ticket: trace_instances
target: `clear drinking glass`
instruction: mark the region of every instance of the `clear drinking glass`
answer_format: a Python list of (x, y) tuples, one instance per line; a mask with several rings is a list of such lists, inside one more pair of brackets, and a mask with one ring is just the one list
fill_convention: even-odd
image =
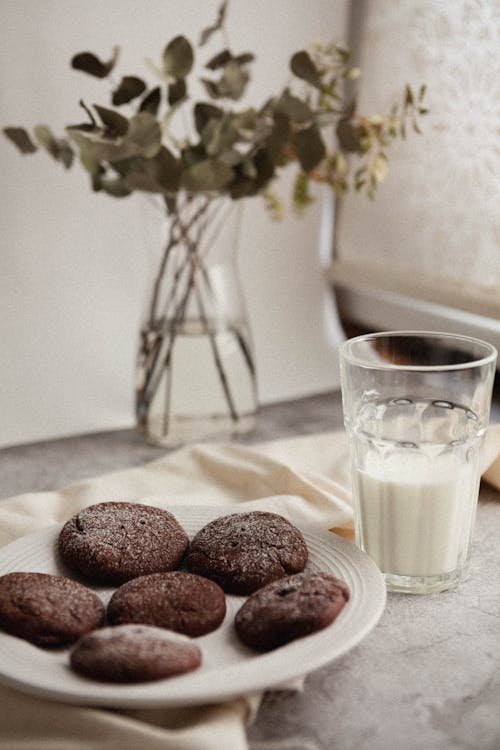
[(365, 335), (348, 340), (341, 346), (341, 373), (344, 420), (349, 439), (355, 512), (356, 543), (376, 562), (385, 577), (388, 590), (412, 593), (427, 593), (454, 588), (467, 572), (480, 478), (479, 454), (488, 423), (497, 352), (493, 346), (477, 339), (458, 335), (428, 332), (401, 331)]

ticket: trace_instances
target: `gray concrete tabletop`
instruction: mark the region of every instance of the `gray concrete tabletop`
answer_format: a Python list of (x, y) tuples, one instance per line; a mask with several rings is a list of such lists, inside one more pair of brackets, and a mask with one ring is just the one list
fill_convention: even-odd
[[(483, 483), (480, 492), (470, 574), (456, 590), (424, 596), (389, 594), (386, 607), (379, 624), (354, 649), (308, 676), (301, 691), (274, 691), (266, 694), (254, 723), (248, 729), (249, 746), (254, 750), (500, 750), (500, 559), (498, 540), (500, 536), (500, 493)], [(76, 480), (127, 467), (140, 465), (164, 454), (166, 449), (150, 446), (133, 430), (121, 430), (17, 446), (0, 450), (0, 498), (24, 492), (56, 489)], [(239, 441), (249, 443), (339, 429), (342, 423), (340, 394), (332, 393), (261, 408), (256, 430)]]

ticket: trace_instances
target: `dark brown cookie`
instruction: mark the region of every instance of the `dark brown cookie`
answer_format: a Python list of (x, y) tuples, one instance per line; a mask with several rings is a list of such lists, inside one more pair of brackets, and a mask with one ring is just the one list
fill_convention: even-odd
[(166, 628), (193, 637), (201, 636), (216, 629), (223, 621), (226, 610), (226, 604), (224, 592), (217, 584), (210, 580), (187, 572), (174, 571), (154, 574), (134, 579), (122, 585), (113, 595), (109, 603), (107, 612), (109, 622), (114, 625), (126, 623), (141, 623)]
[(183, 528), (170, 512), (152, 506), (128, 502), (103, 502), (84, 509), (71, 518), (64, 526), (59, 537), (59, 551), (64, 562), (73, 570), (94, 581), (109, 584), (120, 584), (133, 578), (151, 573), (172, 570), (178, 566), (188, 548), (189, 540)]
[(191, 543), (187, 561), (188, 568), (191, 572), (210, 578), (220, 585), (226, 592), (244, 595), (249, 594), (266, 584), (290, 574), (303, 570), (308, 557), (307, 547), (300, 531), (282, 516), (269, 512), (254, 511), (244, 513), (227, 515), (216, 519), (205, 526), (196, 534)]
[(349, 590), (345, 583), (325, 572), (303, 572), (272, 583), (256, 592), (244, 603), (235, 616), (235, 629), (240, 640), (248, 646), (259, 651), (267, 651), (322, 629), (333, 622), (349, 598)]
[(4, 631), (43, 647), (54, 647), (73, 642), (89, 631), (100, 626), (104, 622), (105, 609), (99, 597), (83, 585), (66, 577), (32, 572), (13, 572), (0, 577), (0, 626)]
[(104, 628), (87, 634), (76, 645), (70, 654), (70, 663), (73, 670), (87, 677), (101, 681), (122, 683), (143, 682), (165, 678), (191, 671), (199, 667), (202, 660), (200, 648), (177, 635), (158, 628), (145, 625), (129, 624)]

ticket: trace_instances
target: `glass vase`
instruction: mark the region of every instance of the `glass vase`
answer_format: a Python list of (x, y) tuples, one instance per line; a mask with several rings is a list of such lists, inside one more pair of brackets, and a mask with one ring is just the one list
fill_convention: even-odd
[(227, 439), (249, 431), (254, 427), (258, 401), (255, 361), (248, 317), (238, 276), (237, 259), (240, 213), (239, 206), (228, 199), (203, 195), (189, 196), (167, 203), (167, 235), (166, 242), (148, 298), (140, 335), (137, 369), (136, 398), (136, 417), (139, 430), (154, 444), (173, 446), (210, 439)]

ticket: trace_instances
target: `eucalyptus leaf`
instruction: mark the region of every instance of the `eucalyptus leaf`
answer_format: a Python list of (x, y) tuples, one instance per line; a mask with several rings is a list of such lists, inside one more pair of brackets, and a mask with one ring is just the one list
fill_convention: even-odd
[(59, 149), (57, 141), (49, 127), (42, 124), (34, 126), (34, 134), (39, 145), (46, 149), (50, 155), (57, 159), (59, 154)]
[(294, 54), (291, 59), (290, 64), (291, 71), (298, 77), (315, 87), (321, 90), (322, 86), (322, 81), (321, 76), (315, 64), (308, 53), (303, 50)]
[(132, 192), (132, 188), (129, 187), (123, 179), (114, 177), (116, 178), (101, 178), (100, 181), (102, 190), (112, 197), (121, 198), (129, 196)]
[(139, 111), (145, 111), (150, 113), (156, 116), (158, 112), (161, 100), (161, 92), (160, 87), (155, 87), (143, 98), (141, 102), (139, 107)]
[(98, 78), (103, 78), (107, 77), (114, 67), (117, 61), (120, 47), (114, 46), (112, 56), (109, 61), (105, 62), (101, 61), (95, 54), (87, 51), (76, 54), (71, 61), (72, 68), (76, 69)]
[(361, 132), (360, 128), (349, 118), (342, 118), (338, 123), (336, 129), (336, 133), (339, 144), (343, 151), (350, 153), (362, 151)]
[(38, 149), (31, 139), (29, 134), (23, 127), (4, 127), (3, 131), (7, 138), (24, 154), (36, 152)]
[(214, 98), (229, 98), (234, 100), (238, 100), (243, 96), (247, 84), (249, 80), (249, 73), (235, 61), (232, 60), (224, 66), (220, 80), (216, 82), (209, 81), (202, 79), (210, 95)]
[(117, 89), (112, 93), (112, 101), (113, 105), (118, 106), (129, 102), (142, 94), (146, 90), (146, 85), (142, 79), (134, 76), (126, 76), (122, 78)]
[(293, 136), (293, 141), (301, 167), (305, 172), (309, 172), (319, 164), (326, 155), (326, 148), (318, 128), (314, 124), (304, 129), (295, 132)]
[(74, 153), (68, 141), (64, 139), (58, 139), (57, 143), (59, 151), (57, 159), (61, 161), (65, 168), (68, 169), (70, 168), (73, 162), (74, 157)]
[(224, 114), (221, 108), (211, 104), (202, 102), (200, 102), (195, 104), (194, 111), (194, 116), (195, 126), (198, 133), (201, 134), (208, 122), (213, 119), (220, 119)]
[(94, 108), (98, 114), (106, 130), (105, 134), (110, 137), (123, 136), (127, 133), (129, 127), (129, 123), (128, 119), (119, 113), (111, 109), (94, 104)]
[(135, 159), (132, 164), (130, 170), (124, 172), (124, 182), (130, 189), (158, 193), (173, 193), (178, 191), (181, 173), (181, 167), (180, 162), (163, 146), (153, 159)]
[(153, 157), (161, 149), (161, 139), (162, 135), (160, 126), (154, 115), (148, 112), (139, 112), (130, 119), (126, 136), (126, 143), (130, 143), (137, 144), (139, 153), (147, 158)]
[(267, 140), (266, 148), (269, 156), (273, 161), (278, 162), (280, 159), (289, 140), (291, 131), (290, 124), (290, 119), (284, 114), (277, 112), (274, 117), (274, 123), (270, 134)]
[(182, 174), (181, 184), (184, 189), (188, 191), (221, 191), (229, 185), (233, 178), (234, 174), (232, 168), (223, 162), (215, 159), (206, 159), (199, 162), (188, 169)]
[(178, 104), (186, 98), (187, 92), (187, 87), (186, 82), (184, 78), (180, 78), (171, 83), (168, 87), (168, 102), (170, 106), (174, 106)]
[(313, 114), (308, 104), (297, 97), (292, 95), (288, 92), (285, 92), (276, 103), (274, 108), (276, 113), (285, 115), (292, 121), (298, 124), (302, 124), (313, 119)]
[(192, 68), (194, 60), (194, 54), (190, 42), (183, 36), (181, 35), (174, 38), (165, 48), (163, 55), (163, 70), (165, 74), (171, 76), (176, 79), (183, 78), (188, 75)]
[(210, 70), (215, 70), (223, 67), (232, 60), (232, 55), (228, 49), (224, 49), (224, 50), (217, 54), (213, 57), (206, 63), (205, 67)]

